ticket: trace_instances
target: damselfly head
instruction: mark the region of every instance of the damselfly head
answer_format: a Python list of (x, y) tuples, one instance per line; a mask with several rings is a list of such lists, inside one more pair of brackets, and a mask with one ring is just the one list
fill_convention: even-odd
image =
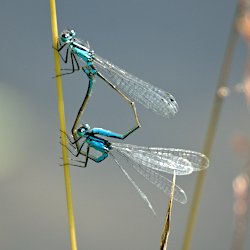
[(61, 33), (60, 38), (63, 43), (67, 43), (72, 41), (72, 38), (73, 40), (75, 36), (75, 32), (72, 28), (72, 30), (67, 30), (69, 29), (65, 30)]
[(78, 136), (82, 137), (83, 136), (84, 136), (86, 132), (90, 129), (90, 126), (87, 124), (83, 124), (82, 126), (77, 129), (77, 132)]

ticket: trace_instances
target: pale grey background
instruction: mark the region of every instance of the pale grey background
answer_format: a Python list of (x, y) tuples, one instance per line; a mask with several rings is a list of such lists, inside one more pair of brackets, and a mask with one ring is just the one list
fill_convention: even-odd
[[(150, 146), (177, 147), (201, 151), (212, 106), (212, 101), (234, 11), (237, 0), (190, 1), (131, 0), (123, 1), (107, 0), (75, 1), (57, 1), (59, 32), (66, 28), (74, 28), (80, 38), (88, 40), (96, 53), (125, 69), (131, 73), (172, 93), (179, 103), (179, 112), (172, 120), (159, 117), (137, 105), (142, 128), (127, 139), (127, 143)], [(69, 249), (69, 240), (66, 209), (63, 169), (59, 167), (61, 151), (59, 141), (57, 102), (54, 75), (54, 68), (49, 8), (49, 1), (12, 1), (2, 0), (0, 11), (1, 43), (0, 78), (1, 141), (0, 192), (0, 248), (4, 250), (20, 250)], [(158, 249), (165, 212), (167, 197), (132, 171), (131, 174), (150, 199), (158, 215), (154, 217), (131, 185), (112, 161), (108, 159), (99, 165), (90, 162), (87, 169), (72, 168), (71, 173), (78, 243), (78, 249), (102, 249), (109, 250), (142, 249), (147, 250)], [(239, 172), (247, 159), (241, 158), (232, 151), (231, 140), (232, 136), (239, 131), (249, 135), (249, 115), (243, 95), (233, 94), (225, 101), (211, 158), (211, 165), (208, 171), (191, 249), (209, 250), (214, 249), (225, 250), (230, 248), (234, 222), (232, 206), (233, 202), (232, 181)], [(118, 97), (101, 81), (97, 81), (84, 120), (92, 126), (104, 127), (119, 132), (131, 127), (132, 117), (131, 112), (123, 101)], [(177, 182), (185, 189), (189, 199), (188, 205), (174, 204), (169, 249), (180, 249), (182, 242), (196, 178), (196, 174), (177, 178)], [(67, 123), (70, 128), (87, 87), (86, 77), (80, 72), (72, 76), (63, 77)], [(244, 41), (239, 39), (229, 84), (234, 84), (242, 81), (246, 51)], [(250, 249), (250, 242), (248, 238), (246, 249)]]

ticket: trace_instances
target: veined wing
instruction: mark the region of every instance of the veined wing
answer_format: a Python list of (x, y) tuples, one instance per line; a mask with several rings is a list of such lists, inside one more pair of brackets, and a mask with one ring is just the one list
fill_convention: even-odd
[(120, 90), (134, 100), (145, 106), (148, 109), (150, 109), (162, 116), (169, 117), (175, 115), (178, 110), (178, 105), (174, 98), (171, 94), (156, 87), (132, 75), (98, 56), (98, 55), (94, 54), (93, 56), (94, 60), (94, 64), (97, 69), (97, 71), (107, 78), (111, 82)]
[(158, 148), (152, 147), (151, 146), (150, 151), (157, 155), (162, 156), (168, 157), (168, 155), (173, 156), (180, 158), (186, 159), (187, 160), (191, 163), (193, 170), (194, 171), (198, 171), (203, 170), (209, 167), (209, 160), (204, 154), (194, 151), (182, 149), (168, 148)]
[(209, 162), (208, 158), (204, 155), (200, 153), (194, 151), (181, 149), (167, 148), (146, 147), (127, 144), (113, 143), (112, 142), (112, 146), (122, 152), (134, 161), (138, 163), (151, 168), (157, 171), (160, 171), (172, 174), (175, 172), (176, 175), (186, 175), (191, 173), (194, 171), (203, 170), (209, 166)]
[[(161, 190), (165, 192), (170, 196), (171, 192), (172, 184), (172, 182), (165, 177), (156, 172), (152, 169), (144, 166), (136, 162), (135, 162), (125, 154), (117, 148), (113, 148), (112, 152), (110, 152), (110, 153), (114, 159), (115, 159), (117, 164), (120, 165), (119, 163), (121, 159), (126, 160), (126, 165), (130, 165), (131, 166), (141, 175), (147, 180)], [(175, 184), (174, 193), (174, 199), (179, 202), (183, 204), (187, 203), (187, 197), (183, 189)]]

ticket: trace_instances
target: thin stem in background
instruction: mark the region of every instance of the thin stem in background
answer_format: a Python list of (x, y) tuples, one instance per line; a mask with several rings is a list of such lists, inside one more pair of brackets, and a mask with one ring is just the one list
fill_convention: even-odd
[[(223, 100), (224, 100), (224, 96), (219, 94), (220, 89), (227, 86), (228, 82), (229, 75), (231, 67), (234, 49), (238, 38), (238, 34), (235, 28), (235, 21), (237, 17), (238, 13), (238, 6), (237, 6), (232, 24), (227, 46), (225, 53), (224, 58), (220, 72), (218, 83), (213, 103), (212, 111), (210, 116), (210, 120), (204, 143), (203, 153), (208, 157), (210, 157), (215, 136), (218, 125), (219, 117), (221, 112)], [(189, 250), (191, 244), (195, 222), (198, 209), (199, 205), (203, 186), (206, 174), (206, 171), (202, 171), (198, 173), (197, 180), (190, 210), (183, 243), (182, 248), (184, 250)]]

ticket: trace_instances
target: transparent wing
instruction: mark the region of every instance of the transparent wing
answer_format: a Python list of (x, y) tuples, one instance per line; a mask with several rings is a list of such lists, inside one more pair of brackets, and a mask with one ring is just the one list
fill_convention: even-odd
[(113, 159), (119, 167), (121, 170), (132, 184), (135, 188), (141, 197), (147, 204), (149, 208), (150, 208), (154, 215), (156, 215), (155, 211), (154, 211), (153, 207), (147, 197), (141, 190), (138, 186), (128, 174), (122, 166), (112, 154), (110, 154)]
[(175, 156), (175, 157), (184, 159), (188, 160), (191, 164), (193, 171), (198, 171), (203, 170), (209, 167), (209, 160), (204, 154), (197, 152), (189, 150), (182, 149), (166, 148), (157, 148), (151, 147), (150, 150), (151, 152), (160, 156), (168, 157), (169, 156)]
[(112, 143), (112, 147), (120, 151), (125, 155), (132, 160), (137, 163), (153, 169), (157, 171), (160, 171), (172, 174), (174, 173), (177, 175), (186, 175), (191, 173), (194, 171), (203, 170), (209, 166), (209, 162), (208, 158), (204, 155), (200, 153), (193, 151), (181, 149), (165, 148), (145, 147), (127, 144)]
[[(110, 153), (115, 160), (116, 158), (115, 162), (120, 166), (119, 161), (126, 160), (126, 166), (131, 166), (141, 175), (147, 180), (161, 190), (165, 192), (169, 195), (171, 194), (172, 182), (165, 177), (159, 174), (152, 169), (148, 168), (133, 161), (125, 154), (118, 149), (114, 148), (113, 147), (112, 154), (110, 151)], [(174, 199), (179, 202), (183, 204), (187, 203), (187, 197), (183, 189), (176, 185), (175, 186), (174, 195)]]
[(150, 109), (162, 116), (169, 117), (175, 115), (178, 110), (178, 105), (174, 98), (171, 94), (156, 87), (134, 76), (105, 60), (98, 56), (99, 55), (94, 54), (93, 59), (94, 57), (94, 64), (97, 69), (97, 71), (103, 75), (116, 86), (116, 87), (133, 100), (138, 102), (143, 105), (148, 109)]

